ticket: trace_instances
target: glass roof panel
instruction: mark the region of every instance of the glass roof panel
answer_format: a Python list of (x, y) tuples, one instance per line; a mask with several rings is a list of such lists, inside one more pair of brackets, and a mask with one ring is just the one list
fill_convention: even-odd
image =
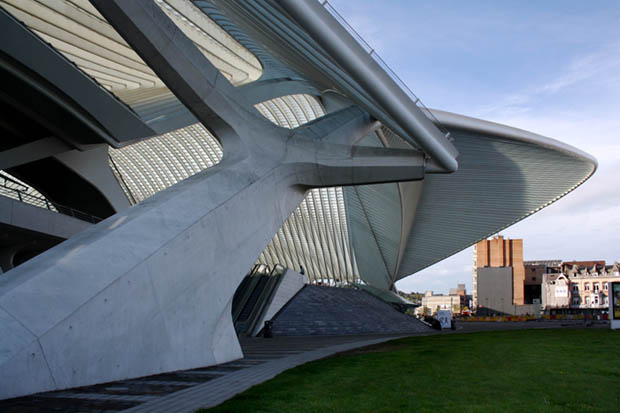
[[(87, 0), (0, 0), (0, 5), (85, 73), (143, 117), (156, 116), (153, 112), (170, 110), (170, 105), (179, 107), (180, 103), (151, 69)], [(254, 55), (188, 0), (157, 0), (156, 3), (194, 43), (210, 62), (236, 86), (252, 82), (262, 76), (262, 66)]]
[[(271, 241), (264, 252), (259, 256), (258, 263), (273, 265), (286, 262), (291, 269), (298, 271), (303, 267), (311, 282), (333, 285), (341, 285), (359, 281), (359, 275), (349, 243), (346, 214), (343, 191), (341, 187), (311, 189), (299, 207), (292, 213), (276, 236)], [(287, 128), (294, 128), (325, 115), (321, 102), (314, 96), (300, 94), (284, 96), (254, 105), (265, 118), (278, 125)]]

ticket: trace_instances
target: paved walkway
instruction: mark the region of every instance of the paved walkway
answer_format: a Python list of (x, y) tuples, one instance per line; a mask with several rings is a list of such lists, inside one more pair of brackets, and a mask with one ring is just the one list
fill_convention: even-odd
[(160, 400), (154, 400), (125, 411), (129, 413), (143, 413), (193, 412), (199, 408), (213, 407), (259, 383), (269, 380), (284, 371), (296, 366), (341, 352), (369, 345), (385, 342), (403, 336), (341, 336), (339, 337), (283, 337), (271, 339), (247, 339), (242, 342), (245, 356), (243, 360), (262, 360), (262, 363), (246, 369), (236, 371), (205, 383), (172, 394)]
[[(430, 329), (426, 331), (406, 335), (358, 336), (320, 336), (260, 338), (243, 339), (241, 343), (245, 356), (243, 360), (256, 360), (262, 362), (254, 366), (231, 373), (210, 381), (172, 394), (161, 399), (150, 401), (134, 408), (124, 411), (128, 413), (142, 413), (193, 412), (199, 408), (213, 407), (256, 385), (272, 378), (284, 371), (302, 364), (341, 352), (384, 342), (398, 338), (413, 336), (423, 336), (441, 333)], [(455, 333), (536, 328), (540, 329), (555, 328), (585, 328), (584, 322), (543, 322), (524, 322), (502, 323), (493, 322), (463, 323), (454, 331), (450, 330), (444, 332)], [(590, 327), (609, 328), (608, 324), (600, 323)]]

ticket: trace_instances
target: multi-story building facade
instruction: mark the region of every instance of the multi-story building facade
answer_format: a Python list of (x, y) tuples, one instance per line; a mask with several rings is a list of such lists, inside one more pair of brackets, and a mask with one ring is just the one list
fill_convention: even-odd
[[(586, 261), (582, 262), (564, 262), (561, 267), (562, 273), (544, 274), (542, 287), (543, 291), (543, 310), (548, 311), (557, 310), (573, 312), (579, 312), (586, 309), (605, 310), (609, 308), (609, 293), (610, 283), (614, 281), (620, 281), (620, 266), (617, 262), (612, 265), (606, 265), (604, 261)], [(590, 267), (579, 264), (591, 264)]]
[(458, 284), (456, 288), (451, 288), (449, 295), (439, 294), (433, 294), (433, 291), (426, 291), (421, 301), (421, 306), (418, 307), (417, 314), (426, 311), (433, 313), (438, 310), (448, 310), (459, 314), (463, 309), (469, 305), (469, 297), (466, 292), (465, 284)]

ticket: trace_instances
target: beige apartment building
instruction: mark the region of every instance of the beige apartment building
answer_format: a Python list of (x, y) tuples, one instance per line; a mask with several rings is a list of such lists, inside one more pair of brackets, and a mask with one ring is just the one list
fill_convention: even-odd
[(556, 310), (578, 310), (587, 309), (606, 310), (609, 305), (609, 293), (610, 283), (620, 281), (620, 266), (617, 262), (612, 265), (605, 265), (605, 261), (586, 261), (582, 262), (563, 262), (562, 267), (562, 273), (554, 274), (545, 274), (543, 278), (543, 307), (545, 311)]
[(433, 313), (438, 310), (448, 310), (459, 314), (463, 309), (463, 308), (468, 306), (469, 297), (466, 292), (465, 284), (458, 284), (456, 288), (451, 288), (449, 295), (437, 294), (433, 294), (433, 291), (426, 291), (423, 297), (422, 296), (421, 306), (416, 309), (416, 314), (421, 314), (425, 309), (431, 313)]

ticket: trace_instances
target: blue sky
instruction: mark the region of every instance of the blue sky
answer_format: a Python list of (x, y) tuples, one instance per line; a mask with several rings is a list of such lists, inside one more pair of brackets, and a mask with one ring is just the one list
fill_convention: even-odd
[[(505, 236), (524, 239), (524, 259), (591, 259), (620, 260), (620, 37), (620, 0), (479, 1), (330, 0), (330, 2), (371, 45), (427, 106), (502, 123), (551, 137), (575, 146), (595, 156), (600, 168), (591, 179), (575, 191), (551, 206), (502, 232)], [(465, 282), (471, 290), (472, 249), (460, 253), (399, 282), (396, 287), (403, 290), (446, 292), (458, 282)]]

